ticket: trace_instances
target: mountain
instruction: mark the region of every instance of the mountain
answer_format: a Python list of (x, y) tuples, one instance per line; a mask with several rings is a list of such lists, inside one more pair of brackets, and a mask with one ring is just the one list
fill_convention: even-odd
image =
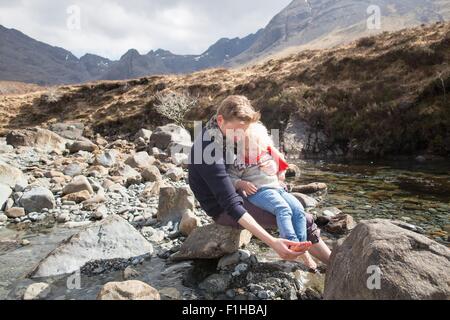
[(9, 29), (0, 25), (0, 80), (17, 81), (42, 85), (80, 83), (92, 80), (116, 80), (134, 78), (152, 74), (187, 73), (221, 65), (226, 61), (241, 53), (250, 47), (261, 31), (243, 38), (236, 38), (232, 39), (222, 38), (200, 55), (177, 55), (165, 50), (159, 49), (142, 55), (135, 49), (128, 50), (117, 62), (92, 54), (86, 54), (79, 59), (67, 50), (37, 41), (14, 29)]
[[(383, 31), (392, 31), (434, 22), (450, 20), (450, 0), (376, 0), (364, 1), (358, 0), (294, 0), (268, 23), (249, 49), (227, 62), (227, 65), (237, 65), (263, 57), (266, 57), (290, 47), (309, 48), (326, 48), (341, 44), (348, 43), (360, 37), (370, 36)], [(373, 14), (373, 10), (368, 10), (369, 6), (379, 6), (381, 17), (381, 29), (367, 29), (367, 22)]]
[[(303, 49), (326, 48), (346, 43), (361, 37), (368, 36), (385, 31), (391, 31), (433, 22), (450, 20), (450, 0), (373, 0), (369, 1), (345, 0), (293, 0), (290, 4), (273, 18), (266, 27), (243, 38), (220, 39), (200, 55), (178, 55), (162, 49), (155, 50), (141, 55), (136, 49), (130, 49), (119, 60), (114, 61), (95, 55), (87, 54), (79, 59), (67, 50), (51, 46), (33, 39), (16, 30), (0, 26), (0, 80), (28, 82), (42, 85), (80, 83), (93, 80), (116, 80), (136, 78), (154, 74), (173, 74), (188, 73), (209, 68), (238, 66), (290, 50), (297, 51)], [(381, 28), (376, 30), (367, 29), (368, 9), (371, 5), (379, 6), (381, 14)]]

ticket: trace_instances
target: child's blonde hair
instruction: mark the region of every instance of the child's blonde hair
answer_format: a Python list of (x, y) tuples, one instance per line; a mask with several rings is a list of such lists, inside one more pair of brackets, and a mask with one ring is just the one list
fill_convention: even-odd
[(262, 150), (266, 150), (269, 146), (271, 147), (275, 146), (273, 140), (267, 129), (262, 122), (258, 121), (259, 122), (251, 123), (246, 131), (246, 148), (254, 148), (258, 147), (262, 149)]

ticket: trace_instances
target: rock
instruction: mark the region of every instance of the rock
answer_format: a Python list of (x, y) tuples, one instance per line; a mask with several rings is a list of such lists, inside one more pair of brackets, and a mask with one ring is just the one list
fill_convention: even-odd
[(140, 196), (140, 198), (144, 199), (154, 197), (159, 195), (160, 194), (161, 182), (159, 181), (155, 182), (150, 182), (146, 183), (145, 187), (143, 191)]
[(84, 126), (82, 123), (77, 122), (73, 122), (71, 123), (57, 123), (50, 125), (50, 130), (62, 137), (71, 140), (77, 140), (83, 138)]
[(421, 155), (420, 155), (416, 157), (415, 160), (416, 161), (420, 163), (422, 163), (426, 162), (426, 157)]
[(53, 193), (49, 190), (43, 187), (31, 187), (30, 189), (25, 191), (19, 200), (20, 205), (24, 208), (27, 213), (36, 212), (40, 212), (44, 209), (52, 209), (56, 207), (55, 199)]
[(64, 201), (72, 201), (76, 203), (80, 203), (86, 201), (91, 198), (91, 194), (87, 190), (83, 190), (78, 192), (72, 193), (66, 195), (61, 199)]
[(101, 205), (95, 210), (93, 214), (93, 218), (99, 220), (106, 218), (108, 215), (108, 210), (106, 206), (107, 205)]
[(63, 188), (62, 193), (64, 195), (75, 193), (83, 191), (87, 191), (91, 194), (94, 194), (93, 188), (86, 177), (81, 175), (73, 178), (72, 181)]
[(105, 191), (101, 190), (94, 196), (87, 200), (82, 203), (83, 205), (83, 209), (85, 210), (92, 211), (97, 207), (99, 203), (102, 203), (106, 201), (106, 197), (104, 192)]
[(218, 270), (224, 269), (229, 266), (238, 264), (240, 260), (240, 255), (239, 251), (237, 251), (230, 254), (223, 256), (219, 261), (217, 267)]
[(8, 219), (8, 217), (4, 214), (0, 214), (0, 224), (5, 223)]
[(136, 270), (129, 266), (125, 268), (123, 272), (123, 276), (124, 280), (128, 280), (136, 278), (140, 276), (140, 273)]
[(108, 141), (99, 134), (97, 133), (95, 136), (95, 137), (93, 142), (97, 145), (102, 147), (106, 147), (104, 146), (108, 145)]
[(135, 139), (141, 138), (145, 141), (148, 142), (150, 139), (153, 131), (142, 128), (135, 134)]
[(327, 185), (324, 183), (320, 183), (314, 182), (316, 183), (312, 183), (305, 185), (294, 185), (291, 191), (293, 192), (306, 194), (310, 194), (318, 192), (326, 192), (327, 190)]
[(8, 144), (13, 146), (16, 148), (22, 146), (32, 147), (37, 148), (47, 153), (54, 152), (61, 154), (66, 148), (66, 140), (57, 134), (46, 129), (38, 128), (33, 128), (31, 129), (15, 130), (8, 133), (6, 138)]
[(192, 210), (187, 210), (183, 213), (179, 227), (181, 234), (187, 236), (192, 233), (193, 230), (200, 226), (201, 222), (200, 223), (200, 218), (195, 215)]
[(160, 295), (156, 289), (145, 283), (137, 280), (129, 280), (122, 282), (110, 282), (104, 285), (99, 293), (97, 297), (98, 300), (160, 300)]
[(7, 209), (6, 212), (5, 211), (7, 217), (14, 219), (14, 218), (18, 218), (22, 217), (26, 215), (24, 208), (16, 207), (12, 207), (14, 208)]
[(331, 218), (329, 223), (325, 225), (324, 230), (330, 233), (335, 234), (344, 234), (349, 231), (353, 229), (356, 225), (352, 216), (345, 214), (341, 213)]
[(188, 186), (178, 187), (178, 188), (171, 186), (165, 186), (160, 189), (159, 203), (157, 217), (158, 221), (166, 222), (171, 220), (172, 221), (180, 221), (185, 211), (190, 210), (194, 211), (195, 204), (195, 200), (194, 196), (192, 192)]
[(91, 153), (94, 152), (99, 149), (97, 145), (90, 141), (86, 139), (85, 140), (81, 140), (77, 141), (74, 142), (69, 145), (69, 150), (71, 153), (75, 153), (80, 151), (91, 152)]
[(285, 175), (287, 178), (293, 178), (297, 179), (300, 178), (301, 174), (301, 170), (300, 169), (297, 165), (293, 164), (289, 164), (287, 169)]
[(125, 220), (116, 215), (112, 215), (101, 221), (87, 227), (65, 240), (45, 258), (41, 261), (38, 265), (31, 273), (31, 277), (36, 278), (53, 276), (72, 273), (78, 270), (89, 261), (120, 259), (128, 259), (140, 256), (152, 255), (153, 251), (152, 245), (134, 228)]
[(18, 185), (25, 186), (28, 184), (28, 180), (26, 176), (22, 173), (22, 171), (0, 160), (0, 183), (8, 186), (13, 189)]
[(49, 284), (45, 283), (33, 283), (27, 287), (23, 296), (23, 300), (34, 300), (45, 299), (49, 294), (51, 290)]
[(283, 134), (283, 142), (284, 150), (288, 155), (299, 156), (303, 154), (323, 154), (328, 151), (327, 138), (323, 133), (314, 129), (305, 121), (298, 118), (298, 116), (292, 115), (287, 123), (286, 128)]
[(177, 166), (183, 166), (188, 164), (188, 154), (180, 153), (176, 153), (171, 156), (172, 162), (173, 163)]
[(159, 290), (159, 292), (162, 298), (162, 300), (182, 300), (182, 296), (179, 290), (175, 288), (171, 287), (164, 287)]
[(56, 220), (59, 223), (65, 223), (70, 221), (71, 219), (70, 215), (67, 213), (59, 213), (61, 214), (57, 215)]
[(335, 207), (326, 207), (324, 208), (320, 208), (322, 209), (318, 210), (317, 216), (320, 216), (330, 218), (334, 217), (337, 215), (341, 214), (342, 212), (341, 210)]
[(172, 167), (174, 168), (170, 168), (166, 173), (166, 177), (173, 181), (179, 181), (185, 177), (185, 174), (182, 168), (178, 167)]
[(116, 150), (107, 150), (101, 154), (96, 156), (94, 163), (96, 165), (100, 165), (104, 167), (111, 167), (115, 165), (116, 163), (117, 154), (118, 154)]
[(12, 194), (12, 190), (8, 185), (1, 183), (0, 184), (0, 210), (2, 210), (2, 209), (11, 195)]
[(191, 136), (187, 130), (177, 125), (173, 124), (168, 124), (168, 125), (157, 127), (153, 132), (150, 139), (150, 147), (156, 147), (162, 150), (166, 150), (169, 146), (169, 144), (174, 143), (184, 144), (187, 145), (191, 144)]
[(77, 163), (72, 163), (65, 167), (64, 172), (63, 170), (64, 175), (66, 175), (72, 177), (77, 176), (82, 174), (83, 168)]
[(141, 175), (144, 180), (144, 181), (149, 182), (161, 181), (162, 179), (161, 173), (157, 167), (153, 165), (150, 165), (143, 170)]
[(305, 210), (312, 208), (314, 208), (318, 205), (318, 201), (311, 197), (301, 193), (292, 193), (302, 204)]
[[(405, 300), (450, 299), (450, 281), (449, 277), (450, 263), (450, 249), (424, 236), (394, 225), (388, 220), (374, 219), (360, 222), (340, 246), (333, 250), (326, 275), (324, 294), (324, 299), (347, 299), (358, 300), (365, 299), (388, 300), (398, 299)], [(379, 274), (379, 283), (375, 280)], [(376, 271), (377, 266), (381, 274)]]
[(142, 151), (128, 157), (124, 164), (126, 164), (133, 168), (138, 169), (144, 169), (150, 166), (155, 162), (155, 158), (151, 156), (149, 156), (147, 152), (143, 151)]
[(187, 238), (180, 247), (180, 250), (171, 257), (174, 260), (208, 259), (219, 258), (227, 254), (232, 253), (250, 242), (252, 235), (249, 231), (231, 228), (232, 227), (223, 226), (213, 223), (195, 229)]
[(118, 167), (110, 171), (111, 176), (117, 176), (123, 178), (127, 186), (141, 183), (142, 179), (141, 174), (128, 165), (125, 164)]
[(155, 243), (159, 243), (165, 238), (165, 234), (163, 231), (155, 229), (152, 227), (149, 226), (147, 227), (142, 228), (141, 232), (147, 240), (152, 242)]
[(199, 288), (209, 293), (218, 293), (225, 292), (229, 286), (231, 282), (231, 276), (228, 274), (213, 274), (209, 276), (199, 284)]

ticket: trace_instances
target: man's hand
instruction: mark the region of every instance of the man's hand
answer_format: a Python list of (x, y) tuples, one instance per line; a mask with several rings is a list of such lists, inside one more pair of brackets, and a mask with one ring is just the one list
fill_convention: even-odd
[(258, 190), (256, 186), (253, 183), (246, 181), (241, 180), (236, 183), (237, 188), (243, 191), (245, 196), (249, 196), (255, 194)]

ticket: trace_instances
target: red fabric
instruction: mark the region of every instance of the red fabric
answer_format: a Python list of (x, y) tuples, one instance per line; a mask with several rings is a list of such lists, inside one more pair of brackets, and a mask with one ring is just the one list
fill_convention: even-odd
[(279, 172), (285, 171), (288, 167), (288, 163), (282, 158), (280, 157), (278, 152), (273, 150), (269, 145), (268, 150), (269, 154), (270, 154), (278, 165), (279, 169)]

